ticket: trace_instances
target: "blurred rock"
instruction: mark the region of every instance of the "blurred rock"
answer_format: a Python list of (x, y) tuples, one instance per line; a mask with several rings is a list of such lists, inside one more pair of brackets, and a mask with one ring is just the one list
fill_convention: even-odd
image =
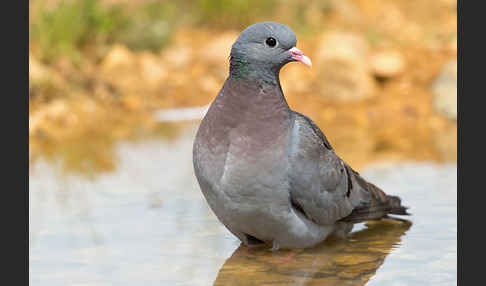
[(281, 72), (280, 79), (283, 85), (284, 93), (286, 94), (298, 92), (312, 92), (312, 84), (313, 78), (312, 69), (300, 65), (294, 64), (289, 65)]
[(439, 2), (450, 9), (455, 9), (453, 10), (457, 9), (457, 0), (440, 0)]
[(145, 52), (139, 55), (139, 62), (141, 71), (141, 75), (145, 83), (149, 85), (155, 89), (160, 83), (162, 81), (166, 79), (168, 75), (168, 72), (158, 56), (148, 52)]
[(377, 7), (378, 11), (377, 19), (381, 29), (390, 33), (395, 33), (402, 30), (404, 26), (409, 26), (405, 24), (407, 20), (402, 9), (397, 5), (388, 0), (386, 3), (383, 3)]
[(435, 135), (434, 141), (435, 145), (440, 154), (442, 160), (451, 161), (457, 161), (457, 124), (453, 124), (455, 125), (450, 126), (439, 131), (436, 137)]
[(335, 32), (324, 33), (321, 37), (317, 52), (316, 59), (319, 63), (330, 59), (339, 58), (349, 60), (356, 60), (354, 61), (364, 60), (368, 53), (369, 49), (368, 45), (365, 40), (361, 35), (352, 33), (333, 31)]
[(181, 68), (187, 66), (191, 61), (193, 56), (193, 52), (191, 48), (184, 45), (175, 45), (177, 46), (167, 48), (167, 49), (163, 50), (162, 55), (163, 62), (170, 66), (170, 68)]
[(447, 117), (451, 119), (457, 119), (457, 96), (458, 98), (457, 89), (457, 60), (455, 59), (450, 61), (443, 66), (442, 70), (439, 75), (434, 81), (432, 85), (432, 90), (434, 94), (433, 103), (434, 108), (442, 114)]
[(139, 109), (142, 105), (142, 100), (140, 96), (134, 95), (128, 95), (124, 97), (122, 101), (125, 107), (126, 107), (130, 110), (135, 110)]
[(62, 100), (56, 100), (52, 102), (51, 102), (45, 110), (47, 115), (48, 116), (54, 120), (63, 120), (66, 116), (68, 112), (68, 109), (66, 101)]
[(50, 129), (46, 127), (52, 122), (63, 123), (70, 119), (69, 109), (65, 100), (58, 100), (53, 101), (48, 104), (44, 108), (30, 114), (29, 115), (29, 134), (35, 134), (39, 129), (45, 130)]
[(374, 82), (372, 77), (368, 71), (369, 70), (367, 61), (369, 48), (367, 42), (359, 35), (351, 33), (337, 32), (323, 34), (319, 43), (315, 63), (315, 67), (318, 69), (320, 81), (319, 93), (324, 97), (340, 100), (357, 100), (367, 98), (374, 94)]
[(39, 111), (32, 114), (29, 114), (29, 135), (31, 135), (38, 131), (40, 125), (42, 122), (45, 112), (41, 111)]
[(29, 86), (40, 84), (47, 83), (47, 82), (52, 83), (56, 86), (60, 86), (63, 85), (64, 81), (58, 72), (44, 65), (33, 56), (29, 53)]
[(29, 55), (29, 80), (39, 82), (47, 80), (49, 78), (49, 74), (50, 72), (48, 68), (43, 65), (38, 61), (31, 55)]
[(457, 35), (453, 37), (449, 42), (446, 47), (446, 49), (447, 49), (452, 52), (457, 53)]
[(160, 89), (162, 82), (166, 80), (169, 73), (166, 67), (170, 64), (164, 62), (160, 56), (149, 52), (144, 52), (134, 53), (124, 46), (116, 45), (109, 52), (101, 64), (101, 75), (103, 80), (125, 95), (140, 94), (146, 94), (152, 92), (156, 92)]
[(212, 62), (219, 63), (223, 62), (224, 63), (228, 61), (228, 59), (232, 45), (238, 37), (238, 33), (231, 32), (227, 32), (220, 35), (209, 41), (207, 45), (199, 51), (201, 53), (200, 58), (207, 60)]
[(102, 79), (107, 82), (116, 89), (124, 93), (131, 93), (140, 88), (140, 72), (137, 67), (136, 55), (124, 46), (116, 45), (111, 48), (101, 64), (100, 69)]
[(124, 66), (128, 66), (133, 65), (134, 61), (134, 55), (129, 49), (124, 46), (120, 45), (114, 45), (107, 54), (103, 61), (101, 65), (101, 69), (105, 71), (110, 71)]
[(362, 14), (354, 1), (342, 0), (334, 0), (330, 2), (332, 6), (332, 8), (336, 10), (337, 14), (341, 16), (348, 21), (352, 23), (358, 23), (363, 20), (362, 19)]
[(386, 51), (384, 52), (380, 52), (375, 54), (371, 56), (370, 61), (370, 66), (373, 73), (376, 77), (382, 78), (386, 79), (394, 77), (400, 74), (404, 71), (405, 67), (405, 63), (402, 55), (397, 51)]
[(217, 81), (214, 77), (206, 75), (199, 78), (199, 84), (204, 91), (209, 92), (217, 92), (217, 91), (220, 87), (220, 82)]

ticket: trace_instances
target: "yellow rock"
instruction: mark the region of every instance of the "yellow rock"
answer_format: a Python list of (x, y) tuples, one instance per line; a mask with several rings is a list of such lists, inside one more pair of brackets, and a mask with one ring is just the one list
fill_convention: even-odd
[(167, 64), (171, 69), (175, 69), (184, 67), (188, 65), (191, 61), (193, 57), (193, 52), (191, 48), (186, 45), (176, 45), (178, 46), (169, 47), (162, 52), (162, 56), (163, 62)]
[(381, 52), (375, 54), (370, 57), (370, 63), (371, 69), (374, 75), (384, 78), (391, 78), (396, 76), (400, 74), (404, 71), (405, 67), (405, 61), (402, 55), (397, 51), (387, 51)]
[(133, 65), (135, 60), (134, 55), (129, 49), (124, 46), (120, 45), (114, 45), (110, 50), (107, 55), (103, 61), (101, 65), (101, 69), (106, 72), (110, 72), (123, 66), (128, 66)]
[(323, 97), (342, 101), (359, 100), (373, 96), (375, 92), (375, 84), (373, 79), (369, 73), (367, 67), (362, 63), (357, 61), (353, 61), (336, 58), (327, 60), (325, 64), (326, 68), (322, 69), (318, 75), (321, 79), (318, 91)]
[[(323, 63), (329, 60), (339, 59), (341, 60), (350, 61), (363, 62), (369, 52), (369, 48), (367, 43), (363, 37), (357, 34), (345, 32), (333, 31), (321, 35), (316, 56), (316, 61), (319, 63)], [(326, 65), (320, 64), (321, 68), (326, 68)]]
[(57, 87), (62, 87), (65, 82), (59, 73), (38, 61), (32, 54), (29, 54), (29, 87), (33, 84), (40, 84), (48, 82), (53, 84)]
[(238, 33), (232, 32), (227, 32), (218, 36), (210, 41), (208, 41), (208, 45), (198, 51), (201, 59), (206, 60), (217, 63), (228, 61), (228, 59), (232, 45), (236, 40), (238, 36)]
[(126, 107), (130, 108), (128, 109), (136, 110), (140, 108), (142, 103), (141, 100), (140, 96), (132, 95), (128, 95), (130, 96), (125, 96), (123, 99), (123, 101)]
[(40, 82), (41, 81), (45, 81), (49, 78), (50, 70), (38, 61), (33, 56), (29, 54), (29, 80), (34, 81)]
[(373, 77), (369, 74), (367, 61), (369, 50), (368, 45), (364, 38), (356, 34), (333, 31), (322, 35), (316, 56), (316, 64), (319, 74), (319, 80), (320, 85), (319, 90), (320, 94), (324, 97), (343, 101), (352, 100), (357, 100), (373, 96), (375, 87)]
[(144, 82), (152, 87), (157, 87), (161, 82), (167, 78), (168, 72), (164, 65), (160, 60), (160, 58), (155, 55), (151, 53), (146, 52), (141, 54), (139, 58), (139, 64), (141, 69), (141, 73)]

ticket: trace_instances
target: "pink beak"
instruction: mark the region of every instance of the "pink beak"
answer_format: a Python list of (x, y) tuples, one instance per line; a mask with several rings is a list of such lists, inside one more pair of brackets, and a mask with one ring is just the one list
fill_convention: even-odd
[(310, 67), (312, 66), (312, 62), (311, 61), (308, 57), (304, 55), (304, 53), (295, 47), (293, 47), (286, 52), (289, 52), (291, 54), (292, 58)]

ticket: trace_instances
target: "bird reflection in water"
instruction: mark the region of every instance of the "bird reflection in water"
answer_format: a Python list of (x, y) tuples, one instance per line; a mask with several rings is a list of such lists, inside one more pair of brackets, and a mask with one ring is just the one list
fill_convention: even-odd
[(407, 220), (382, 219), (384, 220), (367, 222), (365, 229), (351, 233), (347, 239), (329, 239), (314, 248), (306, 249), (281, 250), (272, 253), (267, 245), (255, 248), (249, 248), (242, 245), (226, 261), (220, 270), (213, 285), (325, 285), (329, 286), (336, 285), (365, 285), (383, 263), (388, 254), (400, 246), (401, 238), (413, 224)]

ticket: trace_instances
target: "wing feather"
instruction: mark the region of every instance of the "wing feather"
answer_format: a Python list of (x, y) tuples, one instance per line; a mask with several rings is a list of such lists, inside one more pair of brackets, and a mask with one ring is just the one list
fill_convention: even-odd
[(400, 198), (387, 195), (380, 189), (373, 184), (369, 183), (339, 157), (332, 148), (326, 137), (316, 124), (309, 117), (294, 111), (294, 123), (291, 135), (289, 160), (291, 168), (289, 173), (290, 191), (290, 204), (296, 211), (300, 211), (310, 220), (321, 225), (333, 224), (339, 221), (356, 223), (362, 221), (382, 218), (388, 214), (408, 214), (401, 204)]

